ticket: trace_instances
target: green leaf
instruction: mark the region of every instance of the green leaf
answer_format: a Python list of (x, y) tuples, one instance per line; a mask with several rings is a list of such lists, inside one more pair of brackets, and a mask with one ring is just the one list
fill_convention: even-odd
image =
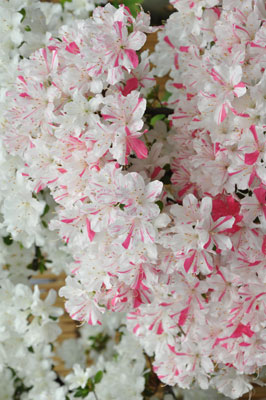
[(150, 123), (153, 127), (155, 126), (156, 122), (164, 119), (165, 117), (165, 115), (163, 114), (159, 114), (155, 115), (155, 116), (151, 118)]
[(39, 270), (42, 275), (47, 269), (47, 268), (44, 263), (45, 262), (40, 262), (39, 265)]
[(171, 172), (173, 171), (170, 170), (166, 171), (165, 175), (160, 179), (160, 181), (167, 185), (172, 183), (171, 181), (171, 177), (173, 173)]
[(99, 371), (95, 374), (94, 379), (95, 384), (99, 383), (102, 379), (103, 375), (103, 371), (99, 370), (101, 371)]
[(117, 206), (123, 211), (124, 211), (125, 204), (121, 203), (120, 204), (119, 202), (115, 204), (114, 207), (118, 207)]
[(171, 93), (167, 91), (166, 90), (163, 96), (161, 101), (163, 102), (167, 102), (171, 95)]
[(99, 352), (105, 349), (108, 341), (110, 338), (110, 336), (101, 332), (98, 335), (94, 336), (90, 336), (89, 339), (90, 340), (92, 341), (91, 348), (96, 351)]
[(13, 241), (11, 234), (10, 234), (7, 236), (2, 238), (5, 244), (9, 246), (10, 245), (14, 242)]
[(117, 8), (119, 7), (119, 5), (123, 4), (129, 8), (131, 13), (132, 13), (133, 17), (136, 17), (138, 13), (140, 10), (140, 4), (144, 3), (143, 2), (143, 0), (114, 0), (112, 3), (113, 6)]
[(32, 388), (32, 386), (30, 387), (26, 387), (23, 382), (22, 379), (17, 377), (14, 381), (14, 387), (15, 391), (13, 395), (12, 399), (16, 400), (20, 400), (23, 393), (29, 392)]
[(34, 350), (32, 346), (28, 347), (29, 352), (34, 353)]
[(42, 258), (41, 250), (39, 246), (36, 246), (35, 251), (36, 257), (38, 258)]
[(89, 378), (86, 385), (87, 390), (90, 392), (94, 391), (95, 385), (92, 379), (90, 378)]
[(165, 171), (169, 171), (171, 168), (170, 164), (168, 163), (169, 164), (165, 164), (163, 168)]
[(64, 9), (64, 6), (66, 2), (70, 2), (71, 4), (72, 0), (60, 0), (60, 3), (63, 9)]
[(42, 255), (41, 250), (39, 246), (36, 246), (35, 249), (35, 256), (32, 262), (28, 266), (27, 264), (27, 269), (33, 270), (34, 271), (38, 271), (41, 273), (42, 273), (47, 270), (46, 263), (47, 262), (51, 262), (48, 260), (46, 260), (44, 255)]
[(54, 316), (49, 315), (49, 318), (54, 321), (57, 321), (58, 318)]
[(26, 25), (25, 28), (24, 28), (26, 32), (30, 32), (31, 30), (30, 26), (28, 25)]
[(6, 367), (11, 371), (12, 375), (12, 377), (13, 379), (16, 375), (16, 373), (14, 369), (10, 367)]
[(23, 22), (26, 16), (26, 12), (25, 8), (23, 8), (18, 12), (22, 14), (22, 18), (20, 22)]
[(160, 210), (161, 213), (162, 211), (164, 206), (162, 201), (159, 200), (154, 203), (157, 204), (159, 206)]
[(44, 228), (48, 228), (48, 225), (46, 221), (42, 220), (41, 222), (44, 227)]
[(143, 392), (142, 393), (144, 399), (149, 398), (153, 396), (157, 391), (160, 382), (159, 380), (153, 371), (148, 371), (144, 374), (145, 382), (145, 387)]
[(38, 262), (35, 261), (37, 260), (33, 260), (33, 262), (29, 264), (28, 264), (26, 268), (30, 270), (37, 271), (38, 269)]
[(50, 208), (48, 204), (46, 204), (43, 212), (41, 216), (42, 219), (47, 213), (48, 213)]
[(161, 86), (158, 85), (154, 86), (148, 94), (147, 97), (148, 100), (153, 100), (158, 98), (158, 95), (160, 87)]
[(74, 395), (75, 398), (79, 397), (84, 398), (88, 395), (90, 391), (89, 388), (86, 387), (84, 388), (79, 387)]
[(130, 10), (133, 16), (134, 17), (138, 16), (137, 15), (140, 11), (140, 4), (143, 3), (143, 0), (124, 0), (124, 2), (123, 2), (125, 6), (129, 7)]

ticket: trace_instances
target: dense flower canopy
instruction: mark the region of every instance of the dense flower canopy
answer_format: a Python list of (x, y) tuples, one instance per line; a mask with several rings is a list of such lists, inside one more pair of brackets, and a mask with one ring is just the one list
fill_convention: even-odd
[[(252, 389), (252, 383), (266, 363), (265, 305), (266, 231), (266, 126), (265, 121), (266, 9), (264, 0), (231, 0), (169, 1), (176, 9), (161, 29), (150, 27), (150, 16), (141, 11), (134, 17), (127, 6), (121, 5), (117, 8), (110, 4), (95, 8), (92, 1), (77, 8), (67, 1), (64, 6), (54, 5), (50, 17), (45, 5), (39, 6), (46, 17), (46, 26), (42, 32), (32, 23), (36, 10), (28, 0), (22, 7), (13, 0), (2, 5), (4, 26), (9, 35), (3, 51), (13, 62), (9, 72), (6, 58), (0, 71), (3, 107), (1, 161), (1, 227), (4, 239), (2, 265), (8, 264), (16, 245), (23, 247), (25, 260), (35, 259), (50, 263), (54, 272), (65, 271), (68, 275), (59, 295), (66, 297), (66, 308), (72, 319), (92, 325), (104, 332), (107, 314), (114, 319), (114, 331), (126, 323), (128, 330), (122, 329), (123, 337), (116, 349), (120, 363), (128, 374), (133, 364), (132, 380), (122, 379), (131, 399), (141, 399), (145, 384), (144, 379), (145, 360), (141, 348), (153, 362), (153, 370), (163, 383), (185, 389), (197, 385), (202, 389), (215, 388), (221, 393), (235, 399)], [(14, 322), (15, 335), (24, 334), (25, 349), (39, 347), (37, 328), (34, 334), (25, 322), (30, 315), (36, 317), (38, 328), (55, 339), (59, 332), (54, 321), (61, 313), (52, 307), (54, 294), (50, 294), (43, 304), (39, 298), (38, 288), (33, 292), (21, 283), (11, 266), (1, 272), (1, 291), (30, 299), (20, 309), (22, 329)], [(121, 367), (98, 357), (95, 367), (86, 368), (73, 361), (73, 373), (66, 377), (67, 386), (57, 387), (58, 399), (78, 397), (122, 400), (120, 389), (114, 384), (109, 398), (106, 388)], [(158, 42), (152, 55), (146, 51), (139, 55), (149, 33), (158, 31)], [(155, 77), (168, 75), (165, 97), (158, 100)], [(32, 39), (35, 28), (41, 36), (36, 44)], [(99, 378), (98, 370), (104, 370), (104, 377)], [(127, 354), (131, 345), (136, 351)]]

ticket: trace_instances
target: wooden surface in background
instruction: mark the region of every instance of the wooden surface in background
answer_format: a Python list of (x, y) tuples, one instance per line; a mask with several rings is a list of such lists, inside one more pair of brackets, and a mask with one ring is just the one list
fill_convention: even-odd
[[(65, 273), (58, 276), (52, 274), (48, 272), (44, 272), (46, 273), (36, 276), (34, 276), (34, 280), (37, 279), (41, 282), (38, 285), (40, 289), (41, 293), (41, 298), (44, 299), (47, 295), (50, 289), (55, 289), (58, 294), (59, 289), (65, 285)], [(56, 341), (58, 344), (66, 339), (78, 337), (78, 330), (79, 321), (73, 321), (65, 311), (63, 315), (59, 319), (59, 325), (62, 330), (62, 332), (59, 336)], [(64, 367), (64, 365), (61, 359), (55, 356), (55, 370), (60, 376), (64, 376), (69, 372)], [(62, 308), (64, 311), (64, 304), (65, 300), (57, 295), (57, 299), (53, 306)], [(51, 282), (46, 282), (49, 280)]]
[[(145, 44), (142, 49), (142, 51), (149, 50), (150, 52), (150, 54), (154, 51), (156, 43), (157, 43), (157, 32), (146, 35), (148, 36), (147, 37), (147, 40)], [(170, 77), (166, 76), (160, 78), (156, 77), (156, 82), (158, 86), (159, 84), (159, 95), (160, 99), (162, 98), (165, 92), (165, 84), (169, 78)]]

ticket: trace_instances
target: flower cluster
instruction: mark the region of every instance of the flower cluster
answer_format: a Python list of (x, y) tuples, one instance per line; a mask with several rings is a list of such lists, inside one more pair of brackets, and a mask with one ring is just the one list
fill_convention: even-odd
[[(139, 160), (147, 157), (148, 149), (140, 138), (143, 134), (143, 115), (147, 104), (140, 91), (149, 88), (155, 82), (149, 73), (147, 52), (140, 63), (136, 52), (146, 41), (145, 32), (153, 30), (149, 26), (149, 16), (141, 12), (135, 20), (127, 8), (108, 6), (94, 10), (92, 19), (78, 22), (73, 27), (65, 26), (60, 29), (58, 39), (51, 39), (48, 47), (39, 50), (20, 62), (16, 88), (8, 93), (9, 109), (6, 118), (4, 143), (10, 155), (21, 157), (26, 164), (19, 170), (24, 177), (29, 177), (28, 183), (36, 193), (42, 192), (47, 186), (58, 205), (57, 216), (51, 221), (50, 228), (56, 230), (74, 255), (73, 276), (67, 278), (68, 286), (60, 292), (71, 299), (65, 304), (73, 318), (87, 321), (94, 324), (99, 321), (104, 305), (113, 310), (135, 307), (149, 297), (149, 290), (142, 282), (144, 271), (141, 265), (142, 259), (156, 259), (156, 239), (159, 227), (165, 222), (159, 217), (160, 207), (155, 203), (162, 191), (163, 184), (158, 181), (149, 182), (150, 178), (135, 172), (125, 173), (130, 162), (129, 157), (133, 151)], [(87, 276), (88, 268), (95, 272)]]
[[(10, 0), (2, 0), (0, 7), (0, 31), (2, 39), (0, 45), (0, 122), (1, 132), (7, 133), (6, 122), (4, 115), (8, 105), (8, 94), (14, 84), (19, 73), (18, 68), (20, 61), (36, 50), (48, 44), (52, 35), (56, 36), (59, 28), (64, 23), (72, 23), (73, 15), (71, 6), (75, 6), (75, 13), (83, 17), (88, 17), (90, 11), (95, 8), (94, 0), (86, 0), (78, 4), (77, 0), (67, 5), (63, 9), (61, 5), (29, 0), (22, 1)], [(50, 216), (52, 215), (54, 204), (48, 193), (32, 196), (32, 187), (27, 177), (22, 171), (24, 164), (20, 158), (7, 152), (8, 147), (3, 141), (3, 134), (0, 143), (1, 186), (0, 197), (1, 227), (1, 236), (5, 237), (10, 236), (14, 240), (19, 241), (25, 248), (32, 248), (36, 245), (43, 246), (44, 252), (49, 253), (49, 258), (53, 263), (54, 271), (59, 272), (63, 269), (60, 260), (64, 258), (64, 254), (53, 246), (57, 237), (47, 229), (48, 218), (43, 218), (50, 208)], [(11, 143), (14, 138), (11, 130), (7, 142)], [(12, 146), (17, 146), (15, 140)], [(67, 262), (66, 257), (63, 264)]]
[[(37, 395), (41, 399), (50, 399), (55, 391), (59, 393), (63, 391), (55, 381), (57, 375), (51, 370), (53, 362), (52, 358), (54, 354), (51, 347), (51, 343), (57, 338), (61, 331), (56, 321), (59, 316), (63, 314), (63, 310), (52, 306), (56, 297), (56, 292), (51, 290), (45, 300), (41, 300), (38, 286), (36, 285), (33, 292), (29, 286), (19, 283), (15, 285), (8, 279), (0, 279), (0, 291), (1, 307), (0, 311), (1, 327), (1, 346), (0, 369), (8, 381), (11, 382), (9, 395), (13, 396), (20, 386), (22, 392), (27, 392), (27, 399), (35, 399)], [(5, 389), (1, 386), (1, 391)], [(4, 397), (10, 399), (14, 397)]]
[[(88, 384), (88, 380), (92, 375), (96, 376), (96, 384), (94, 389), (95, 395), (91, 391), (86, 399), (89, 400), (95, 400), (95, 396), (100, 399), (123, 400), (126, 392), (127, 398), (139, 400), (143, 399), (142, 395), (145, 385), (145, 380), (143, 375), (149, 371), (146, 368), (146, 361), (141, 347), (134, 335), (128, 332), (125, 326), (125, 313), (118, 314), (107, 312), (103, 318), (101, 326), (93, 327), (89, 325), (83, 325), (80, 329), (81, 338), (77, 339), (71, 339), (64, 341), (58, 352), (68, 366), (73, 368), (73, 372), (69, 374), (64, 380), (69, 387), (75, 394), (79, 390), (84, 389), (84, 394), (89, 389)], [(89, 350), (89, 356), (93, 361), (93, 365), (87, 369), (78, 355), (77, 348), (80, 349), (80, 354), (83, 355), (85, 349)]]
[[(158, 35), (159, 41), (154, 54), (138, 53), (146, 41), (146, 34), (157, 30), (150, 27), (150, 17), (142, 11), (134, 18), (126, 6), (115, 7), (109, 4), (95, 9), (88, 20), (76, 20), (61, 27), (56, 35), (46, 35), (45, 46), (24, 57), (19, 63), (16, 84), (5, 92), (8, 109), (3, 118), (3, 160), (15, 160), (10, 175), (4, 174), (3, 229), (26, 247), (46, 245), (41, 220), (64, 242), (74, 261), (67, 268), (71, 272), (59, 294), (67, 298), (66, 308), (73, 319), (102, 327), (105, 310), (127, 313), (127, 327), (137, 336), (147, 355), (154, 358), (153, 367), (161, 382), (186, 389), (197, 383), (201, 389), (217, 388), (219, 392), (235, 399), (252, 389), (251, 383), (266, 363), (265, 309), (266, 225), (266, 156), (265, 115), (266, 11), (264, 1), (254, 0), (171, 0), (176, 9)], [(106, 384), (111, 386), (114, 399), (120, 398), (113, 383), (117, 368), (106, 361), (103, 381), (97, 367), (82, 369), (76, 365), (66, 380), (79, 395), (93, 400), (93, 393), (107, 399)], [(119, 361), (126, 372), (132, 368), (135, 384), (125, 385), (132, 399), (140, 398), (144, 385), (143, 373), (144, 365), (143, 356), (123, 358), (130, 346), (123, 338), (117, 350)], [(154, 73), (161, 77), (168, 73), (166, 109), (168, 120), (161, 114), (165, 109), (161, 103), (156, 118), (146, 106), (156, 103), (150, 90), (155, 84)], [(48, 199), (53, 206), (53, 214), (43, 221)], [(150, 71), (150, 58), (156, 68)], [(18, 40), (16, 31), (12, 40)]]
[(163, 31), (159, 32), (159, 42), (152, 57), (159, 77), (169, 73), (170, 78), (166, 84), (168, 95), (167, 106), (174, 110), (169, 119), (172, 127), (169, 142), (172, 147), (170, 164), (171, 176), (171, 196), (177, 204), (168, 207), (172, 222), (160, 235), (159, 242), (162, 247), (158, 254), (165, 254), (157, 264), (162, 274), (156, 287), (157, 297), (151, 304), (141, 305), (137, 311), (131, 314), (129, 325), (139, 336), (146, 351), (155, 353), (155, 368), (161, 379), (167, 383), (188, 387), (195, 379), (203, 389), (212, 385), (225, 394), (236, 399), (251, 388), (247, 375), (253, 374), (265, 364), (265, 282), (264, 273), (266, 257), (266, 183), (265, 88), (265, 4), (260, 1), (235, 2), (223, 0), (189, 2), (180, 0), (171, 2), (179, 12), (172, 14)]

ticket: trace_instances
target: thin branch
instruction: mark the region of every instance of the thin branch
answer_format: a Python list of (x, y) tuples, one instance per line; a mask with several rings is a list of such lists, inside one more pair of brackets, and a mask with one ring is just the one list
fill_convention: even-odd
[(170, 394), (172, 395), (174, 400), (178, 400), (178, 399), (175, 394), (172, 387), (167, 385), (166, 387), (165, 385), (165, 390), (166, 394)]
[(99, 400), (99, 399), (95, 391), (93, 391), (94, 397), (95, 395), (95, 400)]
[(146, 114), (151, 115), (149, 116), (154, 116), (159, 114), (163, 114), (167, 116), (168, 116), (174, 113), (174, 110), (166, 107), (156, 107), (158, 108), (147, 107), (145, 113)]
[(183, 335), (186, 336), (186, 334), (180, 325), (178, 325), (178, 327)]

